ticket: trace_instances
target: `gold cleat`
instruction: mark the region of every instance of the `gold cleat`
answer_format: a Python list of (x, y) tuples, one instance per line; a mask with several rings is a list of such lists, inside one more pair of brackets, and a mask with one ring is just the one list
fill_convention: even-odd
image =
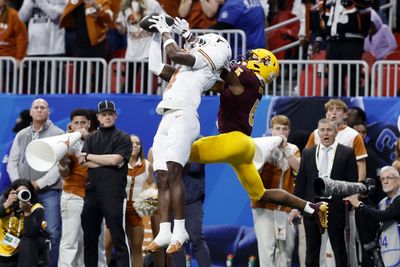
[(150, 253), (154, 253), (161, 249), (162, 248), (164, 247), (162, 246), (160, 246), (153, 240), (148, 246), (143, 249), (143, 253), (147, 254)]
[(317, 202), (319, 203), (309, 205), (314, 209), (314, 213), (312, 215), (319, 225), (321, 234), (324, 233), (325, 229), (327, 229), (328, 225), (328, 216), (329, 210), (328, 203), (324, 202)]
[(166, 253), (168, 254), (172, 254), (178, 252), (182, 250), (182, 244), (178, 241), (174, 242), (176, 243), (170, 243), (167, 249), (166, 248)]

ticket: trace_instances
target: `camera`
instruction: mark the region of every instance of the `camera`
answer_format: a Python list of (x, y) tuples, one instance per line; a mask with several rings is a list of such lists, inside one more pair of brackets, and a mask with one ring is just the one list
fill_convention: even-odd
[(339, 196), (344, 197), (349, 196), (355, 194), (361, 194), (366, 195), (373, 191), (375, 187), (375, 183), (373, 178), (368, 178), (362, 182), (350, 182), (337, 180), (333, 180), (329, 178), (317, 178), (314, 182), (314, 188), (316, 196), (319, 197)]
[(22, 191), (18, 191), (17, 195), (17, 199), (20, 201), (25, 202), (29, 202), (29, 201), (31, 198), (31, 194), (29, 190), (20, 190)]

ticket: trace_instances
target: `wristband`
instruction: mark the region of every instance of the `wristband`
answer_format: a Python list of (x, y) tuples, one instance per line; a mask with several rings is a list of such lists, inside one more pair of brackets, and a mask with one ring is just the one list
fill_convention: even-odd
[(165, 41), (163, 45), (164, 51), (168, 45), (172, 43), (175, 43), (176, 44), (175, 40), (171, 39), (169, 39)]
[(87, 153), (84, 158), (85, 160), (86, 163), (88, 161), (88, 157), (89, 153)]

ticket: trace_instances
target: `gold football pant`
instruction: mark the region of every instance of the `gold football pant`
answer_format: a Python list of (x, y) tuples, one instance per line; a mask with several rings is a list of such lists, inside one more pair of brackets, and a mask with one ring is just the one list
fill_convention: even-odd
[(229, 163), (236, 173), (242, 185), (245, 189), (252, 200), (259, 200), (264, 194), (266, 190), (263, 185), (262, 181), (253, 161), (255, 150), (255, 145), (252, 138), (238, 131), (211, 136), (205, 137), (199, 139), (193, 143), (191, 151), (190, 160), (192, 161), (206, 164), (211, 163)]

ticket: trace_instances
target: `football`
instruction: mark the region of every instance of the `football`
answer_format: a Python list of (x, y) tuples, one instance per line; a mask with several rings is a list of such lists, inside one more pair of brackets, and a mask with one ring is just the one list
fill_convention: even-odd
[[(157, 29), (155, 28), (149, 28), (153, 23), (148, 20), (152, 18), (151, 17), (155, 15), (159, 15), (159, 13), (155, 12), (152, 13), (146, 16), (140, 21), (139, 26), (143, 29), (150, 32), (157, 32)], [(167, 24), (170, 26), (172, 26), (174, 23), (174, 19), (170, 16), (166, 14), (165, 15)]]

